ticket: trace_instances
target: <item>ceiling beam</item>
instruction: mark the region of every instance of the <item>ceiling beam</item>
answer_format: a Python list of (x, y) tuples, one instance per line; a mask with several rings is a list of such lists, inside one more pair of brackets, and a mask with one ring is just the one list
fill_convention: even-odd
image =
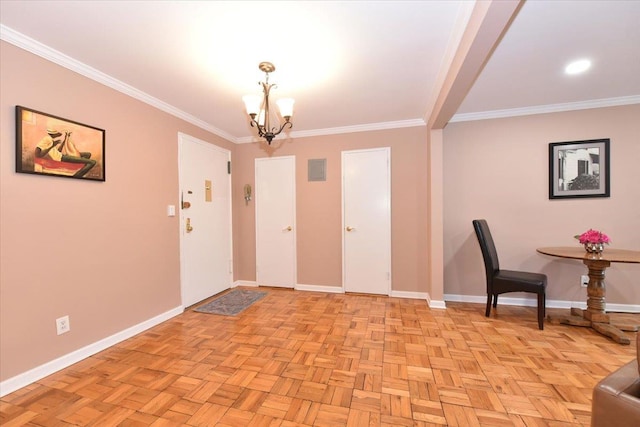
[(456, 112), (520, 9), (526, 0), (485, 0), (476, 1), (459, 44), (444, 78), (432, 111), (427, 121), (429, 129), (443, 129)]

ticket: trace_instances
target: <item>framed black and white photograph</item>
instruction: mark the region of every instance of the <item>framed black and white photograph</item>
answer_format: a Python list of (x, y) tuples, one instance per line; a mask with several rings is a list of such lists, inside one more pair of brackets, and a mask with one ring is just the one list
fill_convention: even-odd
[(549, 143), (549, 199), (568, 198), (583, 198), (610, 197), (610, 170), (609, 165), (610, 139), (598, 139), (594, 140)]

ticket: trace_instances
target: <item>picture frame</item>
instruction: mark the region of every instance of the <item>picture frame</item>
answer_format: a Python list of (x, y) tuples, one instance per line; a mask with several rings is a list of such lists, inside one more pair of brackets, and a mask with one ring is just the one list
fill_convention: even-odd
[(610, 139), (595, 139), (589, 140), (549, 143), (549, 199), (610, 197)]
[(79, 179), (94, 181), (105, 181), (105, 130), (53, 115), (21, 106), (16, 106), (16, 173), (22, 173)]

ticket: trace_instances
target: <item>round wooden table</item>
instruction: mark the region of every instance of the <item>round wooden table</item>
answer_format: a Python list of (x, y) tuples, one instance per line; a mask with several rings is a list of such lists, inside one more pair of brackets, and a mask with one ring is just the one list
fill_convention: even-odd
[(576, 308), (571, 308), (571, 316), (549, 317), (549, 321), (578, 326), (591, 327), (602, 334), (610, 337), (617, 342), (623, 344), (629, 344), (630, 340), (622, 331), (638, 331), (638, 325), (611, 325), (609, 316), (605, 311), (606, 304), (605, 299), (606, 292), (605, 281), (605, 270), (613, 263), (619, 262), (624, 263), (640, 263), (640, 251), (607, 248), (600, 254), (588, 254), (583, 247), (543, 247), (536, 250), (540, 253), (556, 257), (582, 260), (588, 269), (589, 280), (587, 288), (587, 309), (583, 310)]

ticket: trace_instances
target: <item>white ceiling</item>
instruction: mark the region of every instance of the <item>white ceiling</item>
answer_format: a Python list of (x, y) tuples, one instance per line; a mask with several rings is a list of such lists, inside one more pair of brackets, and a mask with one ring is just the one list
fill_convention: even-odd
[[(242, 95), (261, 91), (258, 82), (265, 77), (256, 67), (260, 61), (272, 61), (277, 69), (269, 79), (278, 85), (271, 97), (292, 97), (296, 99), (291, 136), (421, 125), (435, 96), (436, 80), (473, 7), (473, 1), (308, 1), (286, 2), (264, 1), (0, 1), (1, 38), (175, 114), (235, 142), (246, 142), (254, 135), (241, 101)], [(557, 1), (527, 0), (458, 111), (455, 120), (640, 102), (640, 1)], [(567, 62), (587, 56), (594, 62), (591, 70), (582, 76), (568, 77), (562, 73)]]
[[(575, 1), (529, 0), (524, 5), (458, 111), (459, 115), (475, 113), (480, 117), (493, 115), (488, 111), (509, 110), (513, 113), (524, 112), (549, 111), (611, 104), (640, 103), (640, 0), (579, 0)], [(564, 68), (569, 62), (586, 57), (592, 61), (592, 67), (587, 73), (577, 76), (564, 75)]]

